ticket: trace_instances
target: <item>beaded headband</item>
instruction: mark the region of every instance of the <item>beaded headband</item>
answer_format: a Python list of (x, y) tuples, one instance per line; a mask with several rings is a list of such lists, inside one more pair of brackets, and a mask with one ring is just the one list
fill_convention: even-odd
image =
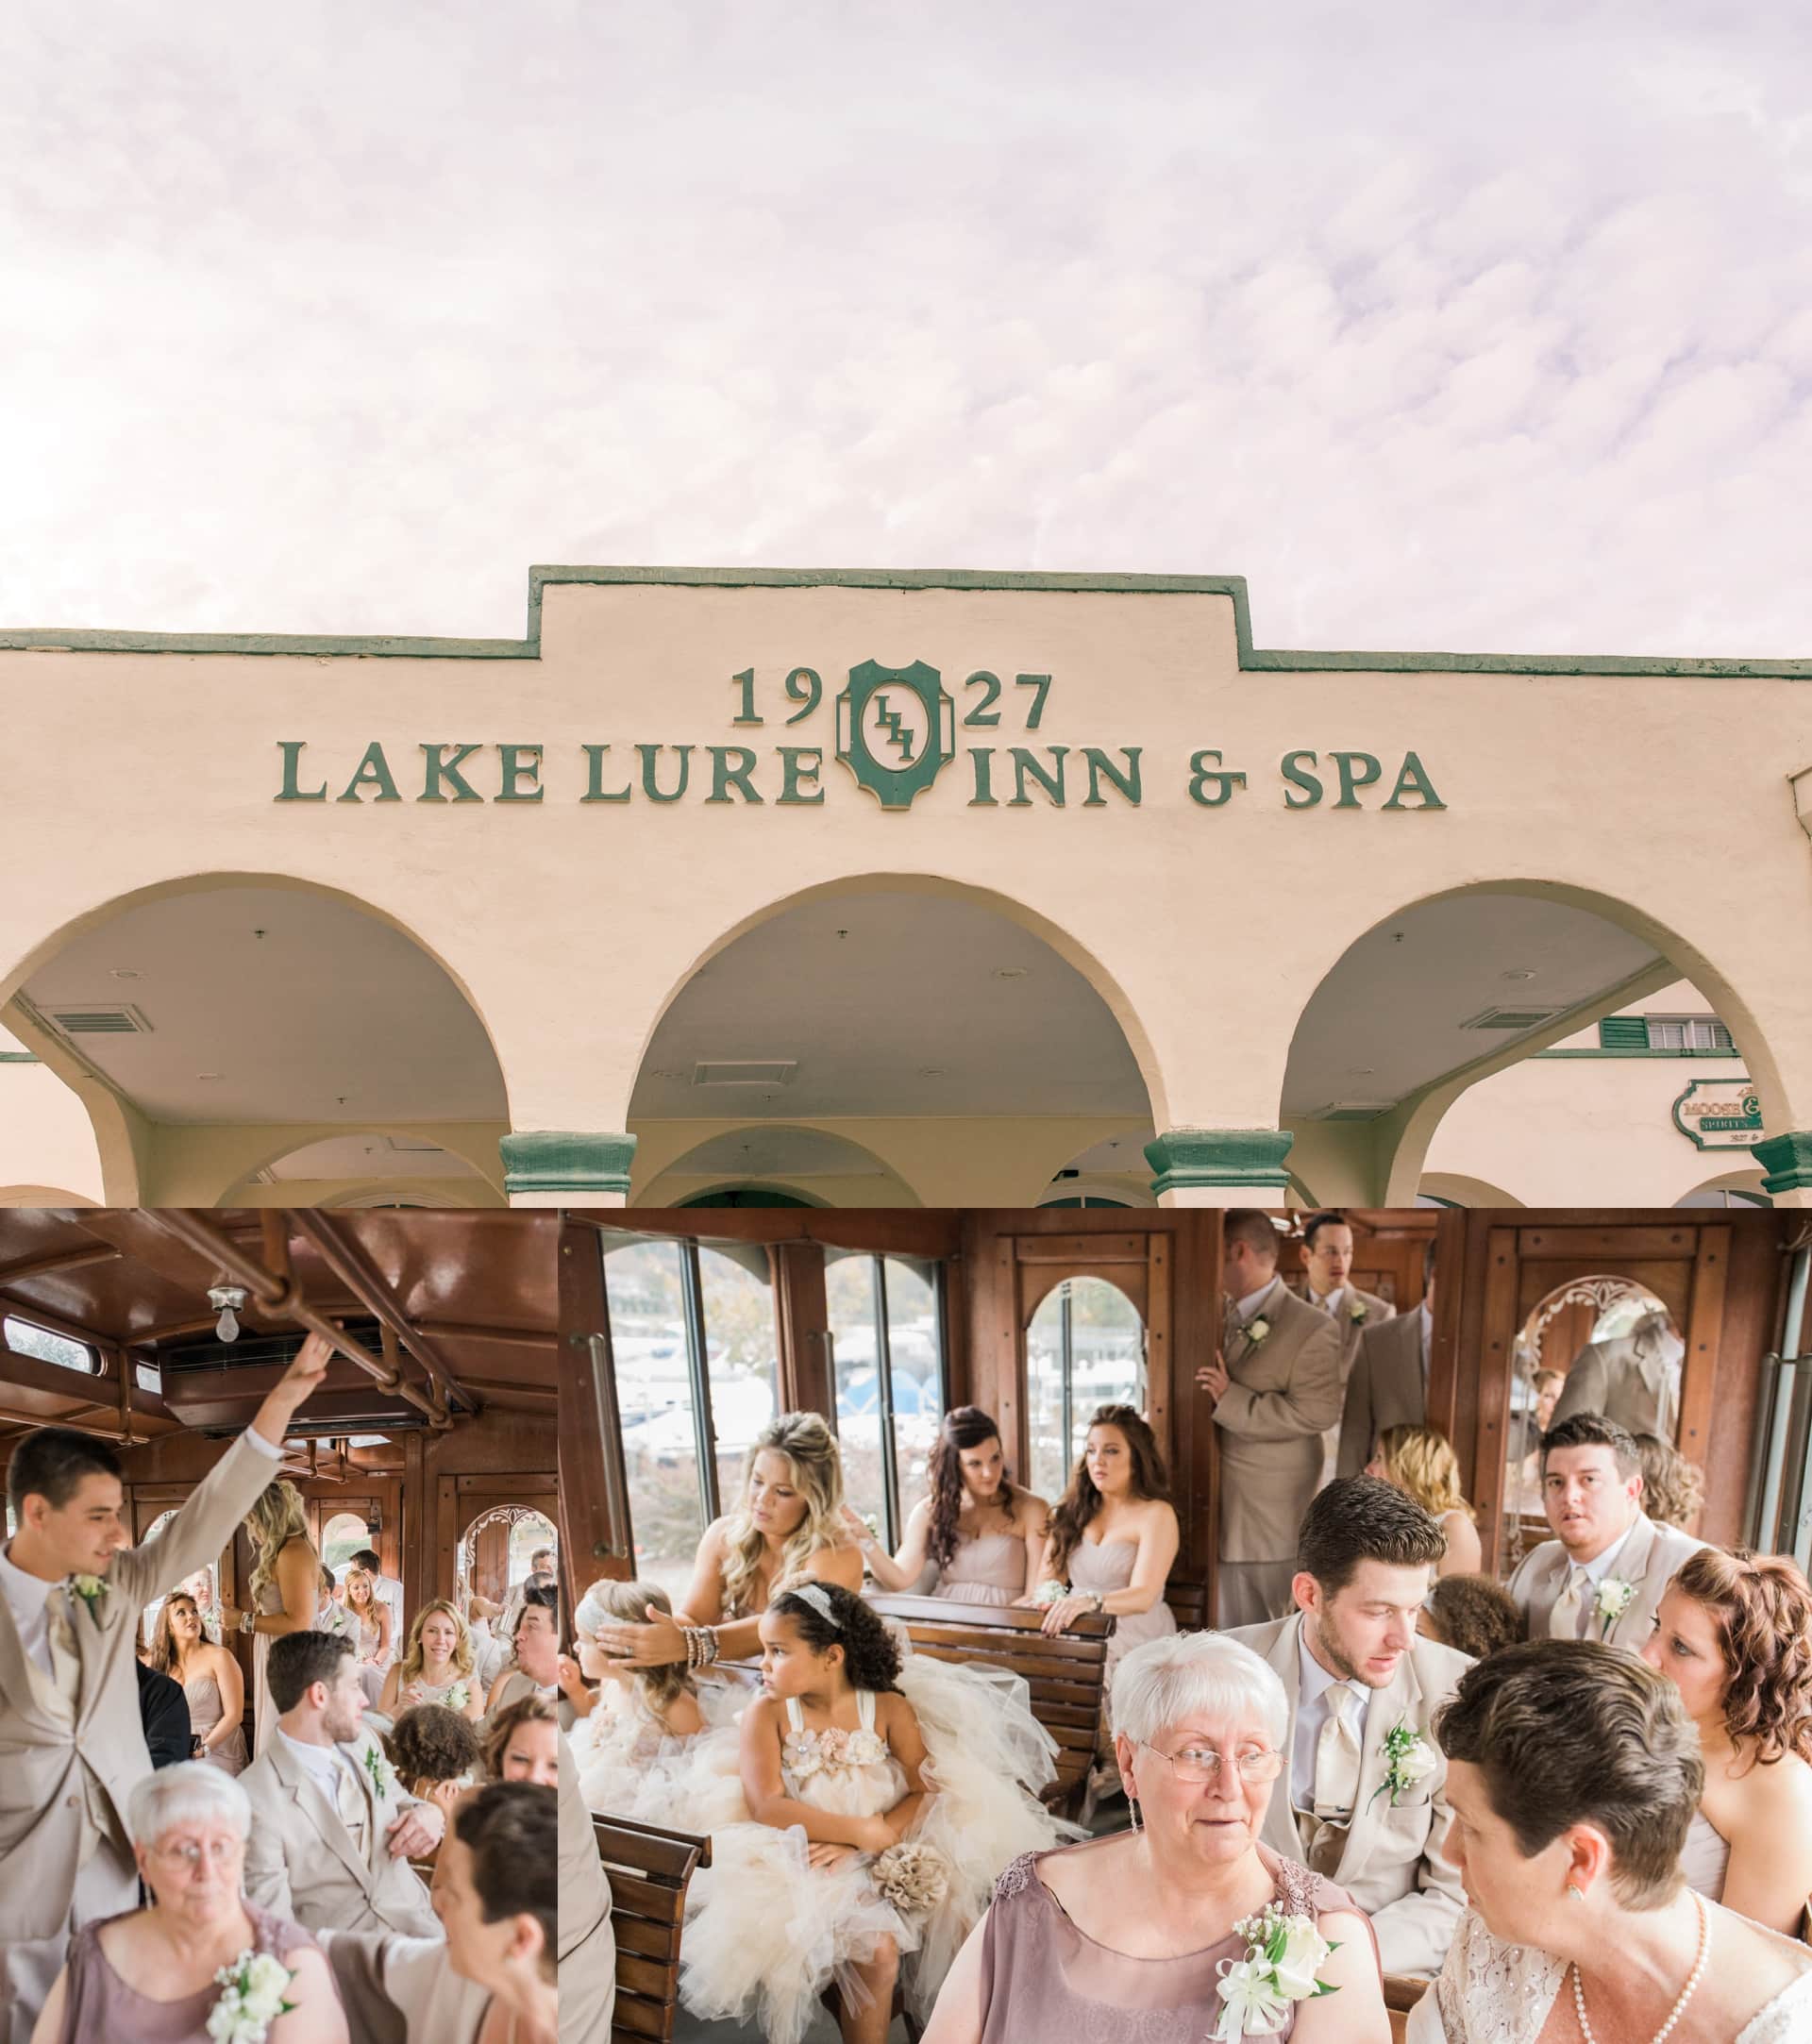
[(832, 1603), (826, 1591), (815, 1582), (806, 1582), (792, 1586), (787, 1593), (804, 1601), (834, 1631), (840, 1631), (841, 1627)]

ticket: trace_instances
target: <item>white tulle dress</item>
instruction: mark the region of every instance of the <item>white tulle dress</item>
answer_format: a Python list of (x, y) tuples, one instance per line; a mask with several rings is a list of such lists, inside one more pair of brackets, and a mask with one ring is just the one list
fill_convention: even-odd
[[(914, 1711), (927, 1751), (920, 1777), (929, 1796), (911, 1838), (936, 1852), (948, 1883), (943, 1898), (927, 1912), (901, 1913), (874, 1885), (874, 1858), (864, 1853), (830, 1871), (810, 1867), (804, 1832), (741, 1820), (713, 1831), (713, 1865), (693, 1878), (681, 1954), (680, 1999), (701, 2019), (755, 2020), (769, 2044), (799, 2044), (824, 1990), (834, 1984), (853, 2004), (864, 1995), (852, 1969), (870, 1960), (885, 1935), (897, 1939), (907, 2000), (926, 2017), (959, 1948), (987, 1905), (995, 1879), (1016, 1856), (1079, 1835), (1043, 1808), (1032, 1791), (1052, 1778), (1054, 1744), (1032, 1717), (1024, 1681), (1000, 1670), (964, 1667), (909, 1654), (898, 1685)], [(875, 1692), (857, 1691), (860, 1725), (854, 1732), (808, 1730), (796, 1701), (790, 1699), (781, 1773), (788, 1797), (843, 1816), (878, 1815), (894, 1807), (908, 1792), (904, 1771), (877, 1730)], [(713, 1793), (723, 1734), (696, 1740), (690, 1766), (698, 1780), (682, 1787), (682, 1800), (695, 1809)]]
[(703, 1682), (696, 1692), (706, 1729), (681, 1737), (668, 1733), (637, 1685), (611, 1682), (603, 1685), (591, 1714), (576, 1720), (569, 1739), (584, 1801), (595, 1812), (704, 1835), (748, 1817), (740, 1782), (737, 1723), (753, 1692)]

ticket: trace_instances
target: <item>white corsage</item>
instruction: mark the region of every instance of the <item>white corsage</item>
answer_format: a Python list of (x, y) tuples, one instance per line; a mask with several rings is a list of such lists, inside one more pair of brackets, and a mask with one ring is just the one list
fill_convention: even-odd
[(1349, 1304), (1348, 1318), (1354, 1324), (1363, 1323), (1368, 1316), (1368, 1308), (1364, 1299), (1356, 1297)]
[(376, 1796), (380, 1801), (386, 1797), (394, 1772), (375, 1743), (367, 1747), (362, 1756), (362, 1764), (371, 1779)]
[(216, 1972), (215, 1981), (226, 1990), (212, 2007), (206, 2023), (207, 2036), (217, 2044), (265, 2044), (272, 2022), (295, 2007), (286, 1995), (295, 1974), (272, 1953), (254, 1953), (248, 1949), (231, 1965)]
[(1258, 1916), (1235, 1923), (1235, 1932), (1248, 1942), (1247, 1957), (1239, 1961), (1220, 1961), (1216, 1991), (1226, 2005), (1211, 2038), (1229, 2044), (1247, 2036), (1276, 2036), (1290, 2018), (1291, 2004), (1339, 1991), (1336, 1987), (1317, 1978), (1319, 1970), (1337, 1947), (1322, 1937), (1308, 1915), (1287, 1914), (1274, 1901)]
[(1053, 1605), (1070, 1594), (1066, 1585), (1059, 1581), (1050, 1580), (1040, 1583), (1034, 1593), (1034, 1602), (1046, 1606)]
[(1246, 1325), (1243, 1331), (1249, 1345), (1255, 1348), (1261, 1345), (1268, 1336), (1271, 1331), (1270, 1323), (1261, 1315), (1255, 1317)]
[(1594, 1610), (1600, 1621), (1600, 1637), (1607, 1639), (1610, 1629), (1624, 1614), (1636, 1600), (1637, 1593), (1636, 1585), (1624, 1580), (1607, 1576), (1597, 1586)]
[(470, 1691), (464, 1681), (454, 1684), (447, 1694), (445, 1706), (457, 1712), (463, 1712), (468, 1708), (470, 1701)]
[(1395, 1806), (1402, 1794), (1415, 1786), (1435, 1769), (1438, 1763), (1436, 1754), (1410, 1723), (1405, 1719), (1385, 1734), (1383, 1744), (1387, 1771), (1372, 1797), (1388, 1791), (1391, 1806)]
[(100, 1607), (108, 1588), (104, 1579), (94, 1574), (74, 1574), (69, 1580), (69, 1591), (78, 1597), (88, 1605), (91, 1617), (98, 1627), (101, 1620)]

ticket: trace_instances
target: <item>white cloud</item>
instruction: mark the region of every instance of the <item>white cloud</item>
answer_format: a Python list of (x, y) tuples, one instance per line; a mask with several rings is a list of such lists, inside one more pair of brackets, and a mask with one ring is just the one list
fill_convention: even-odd
[(80, 12), (31, 0), (0, 27), (0, 622), (515, 635), (531, 560), (1243, 572), (1261, 644), (1785, 655), (1812, 649), (1812, 605), (1801, 561), (1812, 434), (1812, 20), (1799, 8), (1309, 5), (1249, 12), (1151, 5), (670, 6), (323, 4), (262, 15), (210, 0)]

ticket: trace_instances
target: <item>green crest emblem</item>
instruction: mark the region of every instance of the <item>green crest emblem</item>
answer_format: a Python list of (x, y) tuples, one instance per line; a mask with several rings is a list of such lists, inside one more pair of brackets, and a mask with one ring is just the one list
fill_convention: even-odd
[(870, 660), (851, 668), (848, 684), (836, 701), (836, 757), (847, 767), (858, 784), (875, 796), (884, 810), (906, 810), (954, 755), (954, 705), (936, 670), (920, 661), (902, 668), (890, 668)]

